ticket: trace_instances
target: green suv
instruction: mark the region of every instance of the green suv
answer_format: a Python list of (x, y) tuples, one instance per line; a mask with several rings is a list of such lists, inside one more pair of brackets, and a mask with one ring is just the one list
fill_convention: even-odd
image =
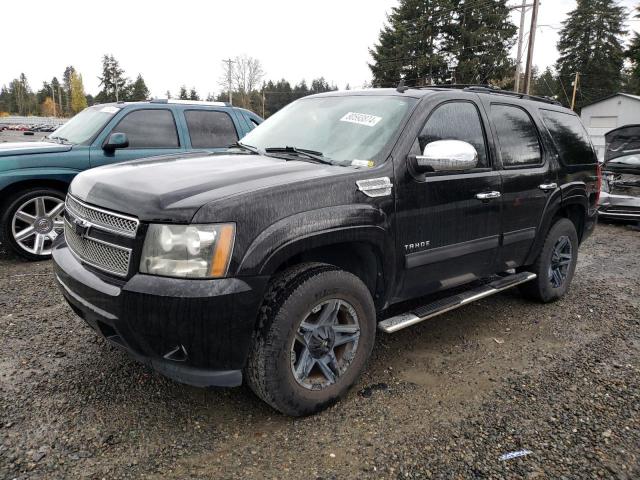
[(182, 154), (189, 151), (209, 151), (224, 150), (262, 122), (261, 118), (252, 112), (220, 102), (207, 102), (172, 100), (153, 100), (144, 102), (102, 104), (87, 108), (40, 142), (0, 143), (0, 241), (16, 253), (29, 260), (49, 259), (53, 241), (63, 230), (64, 199), (68, 187), (75, 174), (90, 168), (145, 157), (172, 154)]

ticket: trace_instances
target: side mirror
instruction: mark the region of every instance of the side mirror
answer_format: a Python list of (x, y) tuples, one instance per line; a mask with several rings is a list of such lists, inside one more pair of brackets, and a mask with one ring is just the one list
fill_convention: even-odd
[(474, 146), (466, 142), (457, 140), (440, 140), (429, 143), (425, 147), (422, 155), (411, 156), (412, 166), (417, 173), (442, 172), (464, 171), (477, 167), (478, 159), (478, 154)]
[(102, 146), (103, 150), (108, 151), (113, 151), (117, 149), (126, 148), (129, 146), (129, 141), (127, 135), (124, 133), (119, 133), (115, 132), (111, 133), (106, 142)]

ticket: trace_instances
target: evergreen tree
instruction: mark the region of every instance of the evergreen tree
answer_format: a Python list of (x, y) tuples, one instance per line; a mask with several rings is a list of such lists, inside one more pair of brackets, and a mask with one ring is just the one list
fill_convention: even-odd
[(187, 86), (183, 85), (180, 88), (179, 99), (182, 100), (187, 100), (189, 99), (186, 87)]
[(143, 101), (148, 99), (150, 95), (150, 92), (141, 74), (138, 75), (135, 81), (132, 85), (130, 98), (127, 100), (134, 101)]
[(541, 75), (532, 75), (531, 92), (533, 95), (544, 96), (553, 98), (557, 97), (559, 86), (557, 77), (551, 68), (547, 67)]
[(192, 87), (189, 92), (189, 100), (193, 100), (197, 101), (201, 99), (200, 98), (195, 88), (196, 87)]
[(65, 116), (69, 116), (73, 113), (72, 108), (71, 102), (72, 90), (71, 83), (72, 75), (76, 72), (74, 66), (67, 66), (64, 71), (63, 76), (63, 89), (62, 93), (63, 97), (63, 111)]
[(443, 50), (455, 66), (452, 72), (452, 78), (456, 83), (469, 84), (476, 83), (483, 84), (493, 82), (497, 83), (507, 77), (513, 77), (514, 62), (509, 57), (510, 48), (514, 45), (517, 28), (509, 19), (510, 11), (506, 4), (506, 0), (495, 0), (488, 2), (479, 2), (475, 0), (451, 0), (453, 8), (453, 20), (445, 30), (447, 32)]
[(124, 70), (120, 67), (119, 62), (115, 59), (113, 55), (105, 55), (102, 60), (103, 66), (103, 74), (99, 78), (102, 89), (96, 97), (96, 99), (99, 103), (112, 102), (120, 100), (125, 100), (129, 93), (127, 90), (128, 79), (124, 76)]
[(387, 23), (380, 32), (378, 42), (369, 52), (374, 61), (369, 66), (374, 78), (373, 82), (375, 86), (396, 86), (401, 78), (409, 85), (434, 81), (441, 84), (447, 77), (447, 56), (441, 47), (445, 39), (445, 29), (452, 19), (451, 0), (400, 0), (400, 4), (392, 9), (387, 18)]
[(70, 84), (71, 110), (72, 114), (76, 114), (83, 110), (87, 107), (87, 101), (82, 79), (82, 76), (75, 71), (71, 71)]
[[(625, 52), (621, 41), (625, 33), (623, 24), (625, 17), (624, 8), (617, 5), (614, 0), (577, 0), (577, 6), (563, 23), (558, 44), (559, 56), (556, 65), (561, 89), (569, 89), (576, 72), (580, 73), (579, 94), (577, 98), (577, 109), (585, 104), (619, 91), (622, 79), (622, 70)], [(559, 99), (565, 103), (566, 95), (562, 92), (558, 92)]]
[[(631, 63), (631, 69), (629, 73), (628, 85), (627, 88), (631, 93), (640, 94), (640, 33), (635, 33), (633, 40), (627, 52), (627, 56)], [(640, 20), (640, 4), (637, 8), (637, 13), (634, 17)]]

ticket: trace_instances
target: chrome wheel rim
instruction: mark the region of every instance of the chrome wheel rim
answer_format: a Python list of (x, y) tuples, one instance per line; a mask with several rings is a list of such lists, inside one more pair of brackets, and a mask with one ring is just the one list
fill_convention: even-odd
[(291, 369), (296, 382), (303, 387), (310, 390), (321, 390), (335, 384), (345, 373), (354, 359), (358, 346), (360, 334), (359, 320), (355, 309), (348, 302), (338, 299), (329, 299), (320, 303), (310, 310), (300, 323), (291, 345)]
[(53, 241), (63, 232), (64, 226), (63, 214), (64, 210), (64, 201), (59, 198), (51, 196), (39, 196), (26, 201), (15, 212), (12, 219), (12, 236), (19, 247), (28, 253), (45, 256), (51, 254)]
[(569, 237), (565, 236), (561, 236), (556, 242), (553, 248), (549, 270), (549, 280), (554, 288), (558, 288), (563, 285), (567, 277), (572, 261), (572, 246)]

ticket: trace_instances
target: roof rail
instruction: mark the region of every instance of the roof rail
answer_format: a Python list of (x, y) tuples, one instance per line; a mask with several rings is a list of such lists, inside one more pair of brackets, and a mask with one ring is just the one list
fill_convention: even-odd
[(483, 84), (440, 84), (431, 86), (421, 87), (427, 89), (427, 88), (460, 89), (471, 92), (482, 93), (496, 94), (516, 97), (522, 99), (536, 101), (549, 104), (557, 105), (561, 105), (561, 103), (553, 98), (526, 94), (502, 89), (491, 85)]
[(150, 99), (150, 103), (165, 104), (174, 104), (191, 105), (214, 106), (231, 106), (231, 104), (227, 102), (204, 101), (192, 100), (168, 99), (161, 99), (155, 98), (151, 100)]

